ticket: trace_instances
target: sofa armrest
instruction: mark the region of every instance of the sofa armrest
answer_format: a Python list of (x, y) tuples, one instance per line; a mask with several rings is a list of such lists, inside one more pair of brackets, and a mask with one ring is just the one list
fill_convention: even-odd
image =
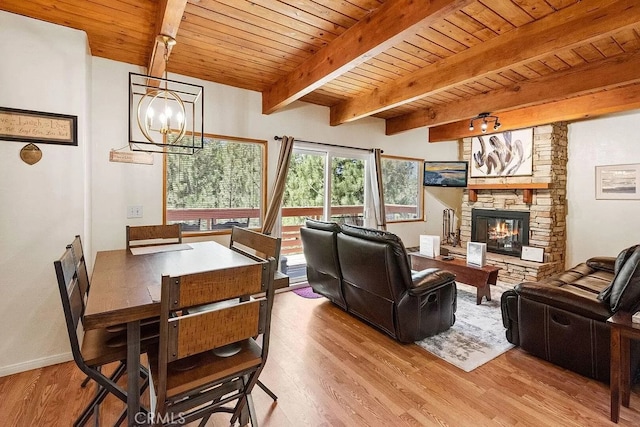
[(612, 315), (608, 304), (593, 298), (586, 297), (559, 287), (551, 286), (534, 282), (525, 282), (517, 285), (514, 289), (518, 293), (519, 297), (545, 304), (552, 307), (575, 313), (588, 318), (600, 321), (604, 321)]
[(589, 267), (598, 270), (602, 270), (607, 271), (613, 273), (615, 272), (615, 265), (616, 257), (594, 257), (587, 260), (586, 263)]
[(413, 296), (418, 296), (429, 292), (441, 286), (454, 282), (455, 278), (454, 274), (448, 271), (435, 268), (429, 268), (412, 274), (412, 287), (408, 289), (408, 293)]
[(518, 301), (519, 297), (517, 293), (514, 289), (509, 289), (504, 291), (501, 297), (501, 310), (503, 325), (506, 329), (506, 337), (509, 342), (517, 346), (520, 346), (519, 331), (519, 311)]

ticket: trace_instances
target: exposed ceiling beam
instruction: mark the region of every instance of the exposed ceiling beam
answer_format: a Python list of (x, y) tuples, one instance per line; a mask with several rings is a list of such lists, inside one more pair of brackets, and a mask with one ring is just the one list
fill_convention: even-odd
[[(156, 23), (156, 35), (166, 35), (175, 39), (182, 19), (187, 2), (187, 0), (160, 0), (158, 6), (158, 13)], [(152, 50), (148, 67), (148, 75), (155, 77), (162, 77), (165, 71), (164, 52), (165, 54), (165, 45), (154, 38)], [(171, 49), (170, 46), (167, 55), (170, 55)], [(156, 79), (155, 84), (160, 84)]]
[(331, 107), (330, 124), (337, 125), (354, 120), (407, 103), (461, 84), (468, 83), (491, 74), (544, 57), (557, 50), (571, 48), (636, 25), (640, 22), (640, 3), (635, 0), (625, 0), (609, 1), (583, 1), (543, 18), (482, 43), (401, 78), (368, 94), (348, 100)]
[(418, 111), (386, 120), (386, 134), (391, 135), (412, 129), (427, 126), (432, 127), (474, 117), (482, 111), (494, 112), (514, 109), (563, 99), (632, 83), (640, 82), (640, 55), (637, 51), (608, 58), (602, 61), (591, 63), (564, 71), (517, 83), (511, 86), (477, 95), (468, 99)]
[[(502, 125), (499, 131), (512, 130), (561, 121), (572, 121), (596, 117), (602, 115), (636, 109), (640, 109), (640, 84), (627, 86), (540, 105), (528, 107), (511, 111), (497, 113)], [(480, 134), (478, 130), (470, 131), (468, 119), (450, 124), (429, 128), (429, 142), (451, 141)]]
[(427, 26), (460, 8), (464, 7), (474, 2), (473, 0), (388, 0), (379, 8), (350, 28), (332, 42), (305, 61), (292, 72), (284, 76), (262, 93), (262, 114), (269, 114), (289, 104), (400, 42), (408, 35), (412, 35), (421, 27)]

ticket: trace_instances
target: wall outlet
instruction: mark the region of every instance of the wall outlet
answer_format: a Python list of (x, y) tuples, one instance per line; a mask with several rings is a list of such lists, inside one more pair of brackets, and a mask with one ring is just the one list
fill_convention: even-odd
[(141, 206), (128, 206), (127, 211), (127, 218), (142, 218), (143, 216), (143, 207)]

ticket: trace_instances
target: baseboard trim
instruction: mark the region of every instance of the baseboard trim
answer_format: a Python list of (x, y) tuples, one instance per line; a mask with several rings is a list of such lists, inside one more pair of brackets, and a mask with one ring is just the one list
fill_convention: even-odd
[(56, 364), (67, 362), (73, 359), (71, 352), (58, 354), (15, 364), (6, 366), (0, 367), (0, 377), (2, 377), (15, 374)]

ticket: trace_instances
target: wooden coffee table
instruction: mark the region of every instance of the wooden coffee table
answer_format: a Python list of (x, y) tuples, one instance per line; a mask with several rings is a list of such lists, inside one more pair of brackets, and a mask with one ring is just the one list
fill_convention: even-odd
[(491, 301), (490, 285), (496, 285), (498, 275), (499, 267), (487, 265), (483, 267), (477, 267), (467, 264), (465, 260), (456, 258), (449, 260), (444, 260), (442, 256), (434, 257), (429, 257), (415, 252), (409, 254), (411, 261), (412, 269), (417, 270), (422, 270), (428, 268), (437, 268), (449, 271), (456, 275), (456, 281), (473, 286), (477, 288), (477, 296), (476, 301), (478, 305), (482, 303), (482, 297), (486, 297), (487, 301)]

